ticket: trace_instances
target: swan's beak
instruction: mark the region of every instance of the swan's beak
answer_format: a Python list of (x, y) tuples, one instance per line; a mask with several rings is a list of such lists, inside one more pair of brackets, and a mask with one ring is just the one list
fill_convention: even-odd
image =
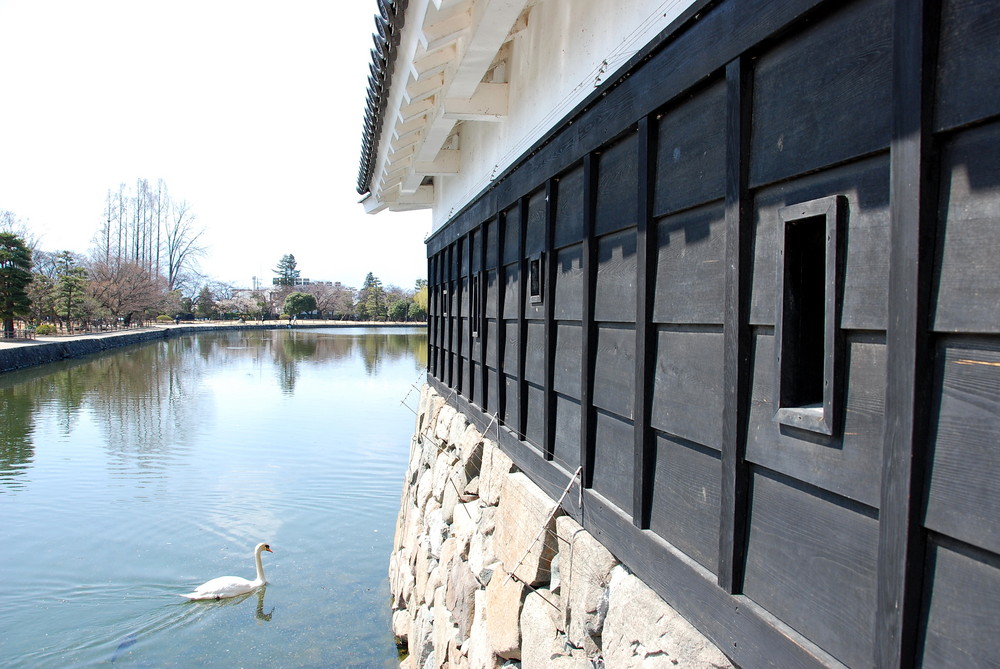
[(266, 546), (262, 549), (265, 551), (274, 553), (273, 552), (272, 549), (268, 546)]

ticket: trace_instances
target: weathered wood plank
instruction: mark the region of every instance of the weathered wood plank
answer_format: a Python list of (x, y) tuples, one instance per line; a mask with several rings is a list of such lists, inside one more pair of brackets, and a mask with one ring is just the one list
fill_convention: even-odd
[(725, 194), (726, 156), (726, 89), (724, 80), (719, 80), (685, 95), (664, 112), (659, 122), (653, 215), (658, 217), (723, 198)]
[(720, 453), (690, 442), (679, 440), (657, 433), (655, 439), (655, 472), (651, 504), (650, 529), (713, 573), (718, 569), (721, 484), (722, 475)]
[(486, 318), (495, 319), (498, 315), (499, 296), (500, 290), (498, 279), (499, 273), (496, 268), (487, 269), (485, 283), (485, 314)]
[(819, 490), (755, 467), (753, 472), (744, 593), (787, 624), (804, 634), (847, 666), (871, 666), (874, 648), (876, 562), (878, 543), (878, 523), (873, 510), (856, 507)]
[(635, 351), (635, 331), (633, 326), (613, 326), (601, 323), (596, 330), (593, 399), (593, 405), (628, 419), (633, 418)]
[(580, 401), (582, 394), (581, 381), (582, 377), (581, 362), (583, 358), (582, 337), (582, 325), (577, 322), (571, 323), (557, 322), (556, 329), (556, 336), (554, 378), (554, 391)]
[(516, 262), (511, 264), (504, 266), (503, 271), (504, 283), (503, 318), (513, 321), (517, 320), (519, 315), (523, 313), (521, 299), (521, 262)]
[[(755, 187), (880, 150), (889, 146), (891, 123), (890, 117), (892, 33), (892, 5), (890, 0), (846, 4), (830, 17), (794, 34), (758, 60), (754, 85), (754, 105), (750, 176), (751, 186)], [(862, 113), (866, 122), (855, 122)]]
[(1000, 477), (1000, 341), (996, 338), (955, 338), (941, 339), (937, 349), (932, 407), (936, 408), (928, 431), (932, 449), (928, 475), (928, 494), (924, 524), (931, 529), (995, 553), (1000, 553), (1000, 486), (996, 485)]
[(974, 122), (1000, 113), (1000, 96), (996, 95), (997, 72), (1000, 67), (1000, 51), (996, 48), (997, 38), (1000, 33), (1000, 6), (993, 0), (944, 0), (941, 11), (941, 28), (935, 88), (936, 94), (934, 119), (935, 130), (943, 130)]
[(724, 311), (726, 225), (724, 204), (715, 203), (661, 219), (657, 222), (658, 238), (655, 303), (652, 318), (657, 323), (682, 324), (687, 323), (722, 324)]
[(597, 156), (598, 166), (595, 220), (593, 230), (594, 235), (600, 236), (635, 225), (635, 199), (637, 195), (638, 177), (638, 148), (637, 135), (633, 132), (609, 146), (603, 148)]
[(503, 347), (504, 353), (502, 369), (504, 373), (514, 378), (518, 378), (519, 374), (519, 362), (521, 346), (523, 340), (519, 336), (517, 320), (508, 320), (503, 321), (506, 340)]
[(554, 288), (552, 292), (554, 303), (554, 317), (559, 320), (582, 320), (584, 277), (583, 267), (584, 249), (581, 243), (563, 248), (554, 253), (552, 260), (555, 273)]
[(616, 505), (621, 512), (630, 518), (633, 504), (634, 466), (633, 428), (631, 422), (599, 410), (595, 412), (595, 443), (593, 469), (593, 488)]
[(525, 363), (524, 378), (527, 382), (535, 384), (540, 387), (544, 387), (545, 375), (545, 354), (546, 348), (544, 323), (539, 321), (527, 321), (526, 326), (526, 336), (524, 349), (526, 358)]
[(600, 237), (597, 241), (597, 269), (594, 319), (603, 322), (635, 323), (635, 293), (637, 262), (636, 251), (636, 229), (633, 227)]
[(935, 265), (936, 296), (933, 314), (933, 326), (936, 331), (1000, 333), (1000, 244), (1000, 194), (1000, 123), (993, 123), (960, 133), (943, 149), (941, 160), (941, 180), (939, 214), (941, 221), (938, 228)]
[(557, 203), (555, 215), (555, 225), (553, 241), (553, 247), (558, 248), (577, 243), (583, 238), (584, 216), (584, 171), (582, 164), (568, 171), (564, 174), (556, 178), (557, 192)]
[(567, 471), (575, 471), (580, 465), (580, 439), (581, 411), (579, 401), (561, 394), (555, 394), (555, 418), (556, 428), (554, 440), (553, 460), (562, 465)]
[(522, 389), (525, 393), (526, 400), (525, 404), (524, 431), (524, 439), (537, 449), (540, 453), (544, 453), (544, 392), (540, 386), (528, 382)]
[(723, 412), (724, 348), (723, 332), (709, 330), (679, 331), (661, 328), (657, 334), (656, 364), (653, 385), (653, 407), (650, 424), (657, 430), (719, 450), (723, 448), (723, 422), (719, 419)]
[(917, 665), (927, 667), (994, 667), (1000, 654), (1000, 636), (996, 633), (997, 621), (1000, 616), (1000, 557), (940, 538), (928, 546), (928, 579), (932, 585), (924, 600), (922, 646), (917, 658)]
[(504, 242), (500, 256), (504, 265), (508, 265), (519, 262), (521, 258), (519, 252), (521, 248), (520, 243), (522, 219), (522, 213), (519, 201), (508, 207), (504, 212), (504, 222), (503, 226)]

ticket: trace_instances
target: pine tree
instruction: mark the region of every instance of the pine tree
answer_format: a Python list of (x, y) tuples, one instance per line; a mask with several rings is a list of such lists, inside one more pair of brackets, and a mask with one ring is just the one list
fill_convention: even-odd
[(0, 319), (2, 319), (3, 331), (7, 337), (13, 336), (15, 318), (27, 314), (31, 303), (27, 292), (32, 279), (31, 269), (32, 265), (31, 252), (20, 237), (5, 232), (0, 234)]
[(86, 268), (80, 267), (76, 259), (70, 251), (64, 251), (58, 254), (56, 271), (57, 275), (56, 289), (57, 301), (57, 313), (65, 322), (68, 330), (73, 331), (72, 322), (75, 314), (78, 319), (82, 311), (86, 288), (88, 281)]
[(277, 267), (273, 271), (277, 276), (275, 281), (276, 285), (283, 286), (293, 286), (300, 275), (300, 271), (296, 269), (297, 264), (294, 255), (290, 254), (286, 254), (280, 259)]

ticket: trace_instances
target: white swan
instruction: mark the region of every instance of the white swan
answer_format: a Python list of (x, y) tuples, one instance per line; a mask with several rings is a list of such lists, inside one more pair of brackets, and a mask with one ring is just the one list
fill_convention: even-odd
[(256, 579), (252, 581), (241, 577), (229, 576), (215, 578), (197, 587), (193, 592), (181, 595), (190, 600), (207, 600), (229, 598), (250, 592), (266, 583), (261, 557), (262, 551), (273, 552), (267, 543), (258, 543), (254, 550), (254, 555), (256, 567)]

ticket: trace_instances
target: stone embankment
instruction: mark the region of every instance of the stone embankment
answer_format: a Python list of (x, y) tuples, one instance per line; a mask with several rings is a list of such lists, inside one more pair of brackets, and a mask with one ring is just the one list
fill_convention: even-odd
[(0, 373), (84, 356), (104, 351), (147, 341), (162, 339), (169, 336), (181, 334), (182, 328), (169, 329), (161, 328), (148, 328), (146, 329), (121, 331), (71, 337), (56, 337), (26, 341), (5, 341), (0, 344)]
[(406, 669), (533, 667), (732, 667), (721, 652), (618, 561), (615, 557), (516, 468), (508, 457), (426, 384), (422, 391), (389, 568), (393, 632), (410, 650), (401, 666)]

